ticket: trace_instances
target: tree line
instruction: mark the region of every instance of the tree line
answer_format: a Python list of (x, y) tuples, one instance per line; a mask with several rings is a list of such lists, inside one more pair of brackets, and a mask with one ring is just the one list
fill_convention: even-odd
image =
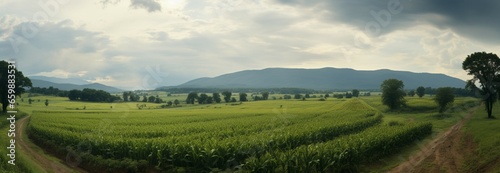
[(118, 96), (116, 96), (112, 95), (108, 92), (101, 90), (92, 89), (88, 88), (84, 88), (86, 89), (80, 90), (75, 89), (69, 91), (68, 96), (69, 100), (75, 101), (77, 100), (81, 101), (96, 102), (112, 102), (119, 101), (122, 99)]
[(47, 88), (43, 87), (34, 87), (30, 88), (29, 92), (32, 93), (36, 93), (46, 95), (56, 96), (63, 97), (68, 97), (69, 91), (63, 90), (57, 89), (59, 88), (55, 88), (51, 86)]

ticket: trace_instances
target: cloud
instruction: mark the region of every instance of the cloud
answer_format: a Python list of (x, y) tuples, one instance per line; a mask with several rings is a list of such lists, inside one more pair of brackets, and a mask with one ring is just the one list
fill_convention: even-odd
[(325, 11), (321, 14), (324, 21), (341, 21), (354, 26), (363, 31), (368, 35), (377, 36), (383, 35), (398, 30), (402, 30), (420, 25), (430, 24), (438, 28), (445, 29), (449, 28), (462, 35), (475, 40), (486, 41), (491, 43), (500, 44), (500, 23), (497, 18), (500, 14), (500, 1), (482, 0), (471, 1), (467, 0), (445, 0), (441, 1), (429, 0), (389, 0), (383, 1), (361, 0), (344, 1), (294, 0), (277, 0), (277, 2), (288, 5), (307, 9), (311, 8), (318, 12)]
[(162, 8), (159, 2), (156, 1), (158, 0), (131, 0), (131, 7), (136, 8), (143, 8), (147, 10), (148, 12), (152, 12), (161, 11)]

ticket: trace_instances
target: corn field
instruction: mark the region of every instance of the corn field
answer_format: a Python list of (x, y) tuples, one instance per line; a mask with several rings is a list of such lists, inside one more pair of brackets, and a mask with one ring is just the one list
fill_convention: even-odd
[(393, 126), (382, 125), (382, 114), (359, 99), (353, 99), (345, 102), (325, 102), (318, 106), (303, 108), (294, 106), (288, 110), (282, 109), (255, 109), (247, 110), (240, 108), (189, 110), (110, 112), (102, 111), (40, 111), (34, 112), (28, 127), (29, 137), (38, 144), (52, 149), (62, 154), (66, 154), (70, 151), (81, 159), (81, 164), (105, 167), (109, 172), (116, 171), (140, 172), (144, 168), (152, 168), (158, 171), (174, 171), (180, 167), (195, 172), (209, 172), (215, 170), (244, 170), (254, 172), (324, 172), (354, 170), (358, 164), (390, 154), (394, 149), (405, 145), (420, 137), (430, 134), (433, 127), (429, 124), (413, 124)]

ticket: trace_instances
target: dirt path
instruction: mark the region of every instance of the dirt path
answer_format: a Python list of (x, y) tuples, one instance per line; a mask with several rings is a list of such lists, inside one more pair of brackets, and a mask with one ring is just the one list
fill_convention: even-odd
[(49, 172), (62, 173), (80, 172), (84, 172), (86, 171), (76, 168), (72, 168), (66, 165), (61, 161), (60, 160), (56, 161), (48, 158), (45, 155), (41, 154), (36, 151), (29, 145), (30, 141), (25, 141), (25, 139), (23, 139), (24, 132), (26, 128), (26, 125), (29, 119), (29, 116), (26, 117), (21, 119), (17, 121), (17, 125), (20, 130), (16, 139), (18, 149), (21, 151), (30, 158), (33, 162), (34, 163), (36, 163), (45, 170)]
[(475, 146), (471, 136), (467, 136), (460, 130), (467, 121), (469, 120), (476, 109), (473, 109), (459, 122), (431, 142), (426, 145), (417, 153), (413, 155), (406, 161), (389, 171), (391, 173), (405, 173), (412, 172), (419, 173), (448, 172), (453, 173), (460, 172), (460, 170), (464, 160), (464, 156), (468, 154), (472, 154)]

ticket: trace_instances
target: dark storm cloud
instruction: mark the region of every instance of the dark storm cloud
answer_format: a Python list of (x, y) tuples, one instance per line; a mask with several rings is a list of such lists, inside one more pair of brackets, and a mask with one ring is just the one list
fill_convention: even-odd
[(497, 16), (500, 16), (500, 1), (490, 0), (477, 0), (473, 1), (469, 0), (385, 0), (381, 1), (365, 0), (334, 1), (304, 0), (277, 0), (282, 3), (293, 6), (301, 6), (305, 8), (311, 8), (319, 13), (325, 11), (323, 16), (325, 20), (340, 21), (350, 24), (366, 32), (366, 34), (374, 36), (382, 35), (393, 31), (410, 27), (422, 24), (430, 24), (441, 29), (451, 29), (461, 35), (474, 39), (486, 42), (500, 44), (500, 21)]

